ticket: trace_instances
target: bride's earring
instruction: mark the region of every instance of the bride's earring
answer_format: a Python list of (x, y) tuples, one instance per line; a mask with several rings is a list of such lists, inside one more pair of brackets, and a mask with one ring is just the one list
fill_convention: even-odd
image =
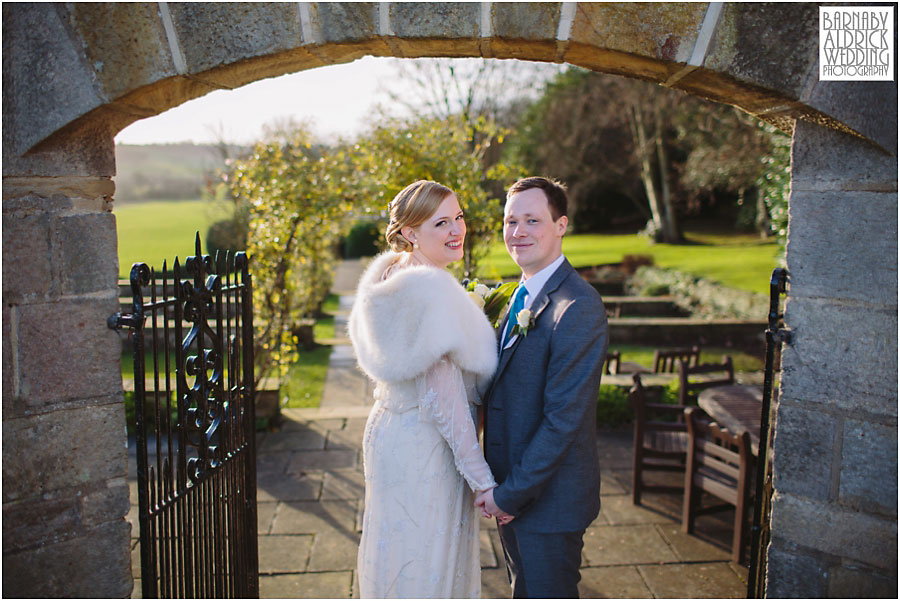
[(413, 242), (413, 248), (418, 250), (419, 246), (417, 242)]

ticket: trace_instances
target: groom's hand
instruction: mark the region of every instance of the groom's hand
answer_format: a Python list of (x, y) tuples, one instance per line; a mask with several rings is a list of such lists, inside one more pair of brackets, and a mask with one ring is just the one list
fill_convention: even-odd
[(498, 507), (494, 501), (493, 494), (493, 489), (489, 489), (480, 494), (475, 501), (475, 505), (481, 509), (482, 513), (485, 517), (497, 517), (499, 521), (508, 518), (504, 523), (508, 523), (513, 517)]

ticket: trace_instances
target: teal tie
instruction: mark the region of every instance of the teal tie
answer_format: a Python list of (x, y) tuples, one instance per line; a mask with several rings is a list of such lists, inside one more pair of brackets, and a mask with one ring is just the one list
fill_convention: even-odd
[(512, 334), (513, 329), (517, 323), (516, 317), (518, 314), (524, 307), (525, 298), (528, 292), (526, 288), (523, 284), (520, 284), (515, 294), (512, 306), (508, 315), (507, 329), (504, 337), (503, 344), (501, 348), (505, 348)]

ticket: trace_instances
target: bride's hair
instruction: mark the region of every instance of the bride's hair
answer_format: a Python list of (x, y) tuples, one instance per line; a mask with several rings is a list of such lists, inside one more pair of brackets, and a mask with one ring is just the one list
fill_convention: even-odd
[(416, 227), (422, 224), (437, 210), (444, 199), (454, 193), (450, 189), (436, 182), (425, 180), (419, 180), (409, 185), (396, 195), (389, 205), (390, 219), (385, 236), (390, 247), (397, 252), (409, 252), (413, 251), (413, 245), (400, 233), (403, 227)]

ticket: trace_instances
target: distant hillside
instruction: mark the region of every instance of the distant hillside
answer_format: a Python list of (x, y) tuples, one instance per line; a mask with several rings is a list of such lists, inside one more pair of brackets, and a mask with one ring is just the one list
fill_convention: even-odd
[[(214, 177), (218, 169), (224, 166), (220, 151), (217, 146), (182, 143), (159, 145), (116, 145), (117, 168), (115, 197), (117, 202), (123, 203), (147, 200), (171, 200), (200, 199), (207, 178)], [(246, 149), (233, 146), (230, 150), (231, 156), (236, 156)]]

